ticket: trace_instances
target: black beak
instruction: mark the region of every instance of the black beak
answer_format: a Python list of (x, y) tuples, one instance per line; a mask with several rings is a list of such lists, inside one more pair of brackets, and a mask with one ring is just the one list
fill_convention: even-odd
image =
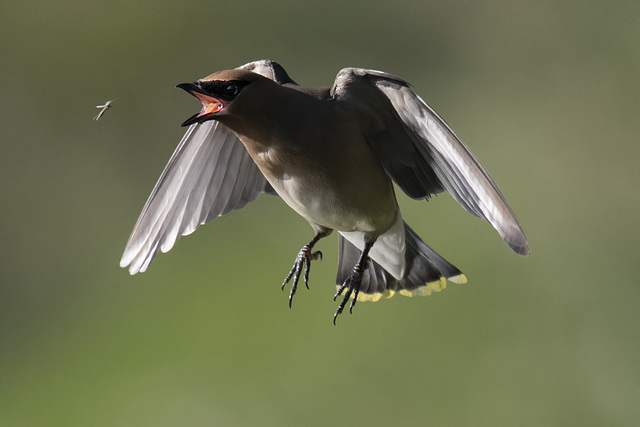
[(182, 89), (191, 94), (193, 94), (193, 92), (202, 92), (201, 86), (196, 83), (181, 83), (183, 84), (179, 84), (175, 87)]
[(210, 119), (217, 110), (213, 111), (208, 111), (208, 104), (213, 103), (215, 107), (220, 102), (204, 91), (198, 81), (194, 83), (183, 83), (176, 86), (199, 99), (203, 104), (203, 109), (198, 113), (192, 116), (182, 123), (181, 127), (189, 126), (195, 123), (201, 123)]
[[(176, 86), (176, 87), (184, 90), (188, 93), (192, 95), (197, 91), (202, 89), (197, 84), (193, 83), (183, 83)], [(198, 117), (201, 113), (197, 113), (189, 118), (181, 124), (181, 127), (185, 127), (198, 122)]]
[(181, 125), (181, 127), (186, 127), (191, 125), (195, 123), (200, 123), (201, 121), (199, 117), (201, 115), (198, 113), (185, 120)]

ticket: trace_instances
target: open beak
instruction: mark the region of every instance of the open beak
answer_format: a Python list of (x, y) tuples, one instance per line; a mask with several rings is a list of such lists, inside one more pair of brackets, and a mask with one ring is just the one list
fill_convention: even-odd
[(202, 110), (185, 121), (181, 126), (189, 126), (195, 123), (200, 123), (212, 119), (214, 115), (225, 107), (226, 103), (223, 101), (204, 92), (197, 82), (195, 83), (183, 83), (176, 86), (186, 91), (197, 98), (202, 102), (203, 106)]

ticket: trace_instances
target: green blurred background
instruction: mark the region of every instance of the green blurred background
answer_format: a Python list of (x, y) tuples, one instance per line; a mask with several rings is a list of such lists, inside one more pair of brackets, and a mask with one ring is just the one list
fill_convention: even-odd
[[(514, 2), (433, 1), (359, 2), (331, 1), (32, 1), (4, 2), (0, 15), (1, 123), (0, 422), (3, 426), (196, 426), (453, 425), (495, 426), (640, 425), (639, 218), (640, 2), (603, 0)], [(340, 67), (354, 66), (380, 69), (405, 78), (442, 115), (485, 164), (511, 204), (529, 237), (531, 257), (515, 256), (489, 225), (467, 214), (446, 194), (424, 203), (400, 197), (405, 219), (431, 246), (463, 270), (470, 281), (427, 298), (396, 297), (376, 303), (363, 303), (333, 326), (337, 236), (320, 243), (325, 261), (314, 264), (309, 291), (301, 288), (290, 311), (280, 284), (301, 245), (313, 235), (309, 226), (279, 199), (265, 196), (183, 238), (169, 254), (158, 255), (148, 272), (132, 277), (117, 264), (140, 209), (184, 131), (179, 124), (199, 109), (198, 102), (173, 86), (263, 57), (278, 61), (304, 86), (329, 86)], [(97, 123), (95, 106), (116, 97), (113, 108)]]

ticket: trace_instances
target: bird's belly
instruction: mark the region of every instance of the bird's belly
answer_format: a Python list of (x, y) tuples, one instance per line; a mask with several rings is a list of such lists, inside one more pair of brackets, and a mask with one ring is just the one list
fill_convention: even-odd
[(310, 145), (311, 154), (281, 147), (277, 140), (260, 143), (240, 135), (241, 139), (263, 175), (280, 196), (288, 205), (312, 224), (340, 231), (358, 231), (379, 235), (388, 230), (394, 223), (397, 217), (397, 204), (391, 180), (368, 150), (353, 150), (353, 143), (343, 146), (352, 148), (343, 152), (338, 156), (331, 154), (330, 150), (319, 150), (313, 147), (321, 144)]
[(382, 232), (390, 226), (395, 218), (396, 207), (395, 198), (384, 197), (388, 202), (381, 201), (379, 197), (372, 196), (365, 193), (354, 194), (342, 192), (330, 182), (321, 179), (315, 180), (311, 179), (303, 180), (286, 176), (279, 178), (270, 183), (285, 202), (293, 209), (311, 223), (332, 229), (344, 231)]

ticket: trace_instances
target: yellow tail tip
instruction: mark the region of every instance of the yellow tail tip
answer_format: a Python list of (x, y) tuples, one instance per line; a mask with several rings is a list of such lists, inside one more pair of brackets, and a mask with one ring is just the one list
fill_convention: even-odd
[[(425, 283), (425, 285), (413, 290), (401, 289), (397, 291), (400, 295), (408, 297), (421, 296), (429, 296), (433, 292), (438, 292), (446, 288), (446, 281), (448, 280), (457, 284), (463, 284), (467, 282), (467, 277), (463, 274), (446, 279), (442, 277), (438, 280), (431, 282)], [(357, 299), (360, 302), (376, 302), (383, 298), (392, 298), (396, 293), (396, 291), (388, 289), (383, 292), (373, 293), (374, 294), (359, 293)], [(339, 289), (340, 285), (335, 287)]]
[(467, 283), (467, 279), (465, 275), (464, 274), (460, 274), (460, 275), (452, 277), (447, 280), (449, 280), (454, 283), (458, 284), (462, 284)]

